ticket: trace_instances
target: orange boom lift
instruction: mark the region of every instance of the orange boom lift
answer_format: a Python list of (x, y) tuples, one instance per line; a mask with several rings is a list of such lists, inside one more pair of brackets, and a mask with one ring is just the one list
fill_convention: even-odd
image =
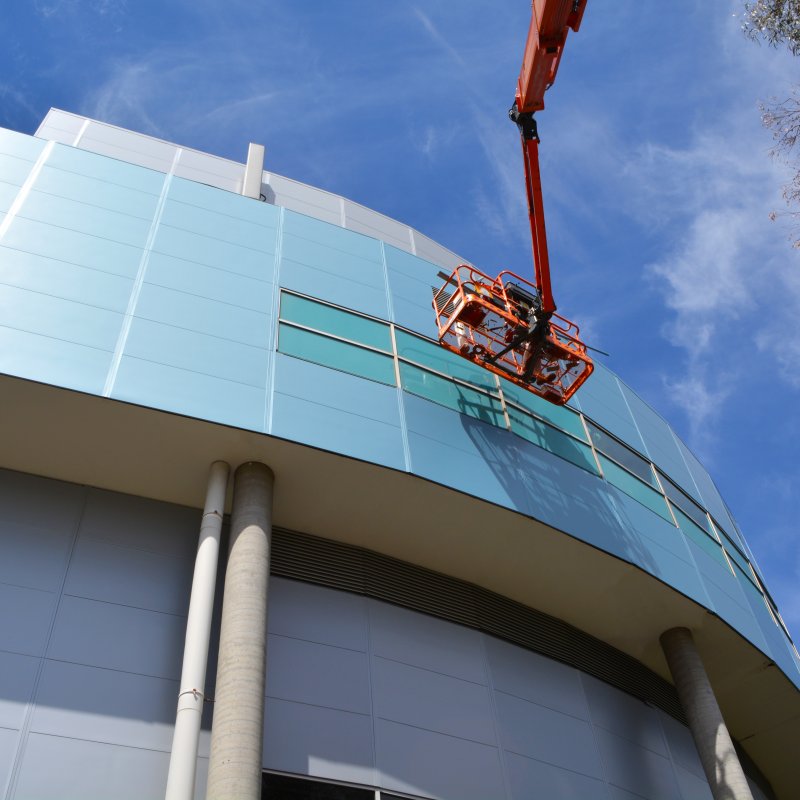
[(450, 350), (558, 405), (564, 405), (592, 373), (593, 363), (580, 339), (577, 326), (557, 314), (551, 286), (538, 153), (539, 138), (534, 113), (544, 108), (544, 92), (553, 84), (569, 29), (578, 31), (587, 0), (533, 0), (532, 16), (514, 103), (508, 114), (520, 130), (533, 248), (534, 283), (507, 271), (500, 272), (494, 280), (472, 266), (461, 265), (450, 275), (439, 273), (446, 283), (434, 293), (433, 301), (440, 343)]

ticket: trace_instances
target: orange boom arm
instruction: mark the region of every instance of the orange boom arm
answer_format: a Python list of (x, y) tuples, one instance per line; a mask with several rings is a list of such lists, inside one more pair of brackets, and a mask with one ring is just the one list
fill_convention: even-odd
[(514, 103), (508, 114), (520, 129), (533, 252), (534, 280), (532, 284), (506, 271), (492, 279), (472, 267), (462, 266), (446, 277), (445, 285), (434, 292), (434, 306), (440, 343), (445, 347), (556, 404), (565, 404), (592, 372), (593, 365), (575, 325), (557, 314), (552, 292), (538, 154), (539, 139), (534, 113), (544, 108), (544, 95), (555, 79), (568, 31), (579, 29), (587, 0), (533, 0), (532, 16)]

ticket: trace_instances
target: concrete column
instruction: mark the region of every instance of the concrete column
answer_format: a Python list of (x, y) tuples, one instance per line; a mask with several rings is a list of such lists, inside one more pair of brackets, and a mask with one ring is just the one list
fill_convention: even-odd
[(250, 462), (239, 467), (235, 475), (229, 558), (226, 570), (207, 794), (208, 800), (260, 800), (261, 790), (266, 644), (267, 591), (271, 537), (272, 497), (274, 478), (272, 471), (262, 463)]
[(754, 800), (751, 792), (692, 636), (688, 629), (679, 627), (668, 630), (660, 636), (660, 641), (676, 686), (679, 698), (687, 718), (714, 800)]
[(165, 800), (193, 800), (198, 747), (204, 701), (205, 680), (214, 600), (220, 538), (229, 471), (229, 464), (218, 460), (211, 465), (204, 510), (201, 525), (189, 605), (184, 654), (175, 728), (171, 753)]

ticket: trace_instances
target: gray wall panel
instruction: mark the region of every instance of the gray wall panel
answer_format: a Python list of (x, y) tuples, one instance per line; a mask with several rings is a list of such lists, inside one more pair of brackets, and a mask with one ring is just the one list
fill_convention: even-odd
[(496, 740), (488, 689), (484, 686), (442, 674), (377, 657), (372, 660), (374, 714), (378, 717), (495, 746)]
[(186, 622), (185, 618), (176, 616), (79, 598), (65, 596), (60, 607), (48, 654), (50, 658), (176, 680), (179, 679)]
[(178, 692), (178, 682), (56, 661), (46, 661), (37, 695), (37, 702), (31, 723), (31, 731), (35, 732), (149, 749), (170, 751)]
[(668, 755), (657, 711), (647, 705), (642, 701), (590, 676), (581, 676), (589, 703), (593, 725), (610, 731), (641, 747), (647, 748), (664, 756)]
[(0, 728), (21, 728), (24, 720), (24, 716), (27, 704), (32, 699), (32, 695), (36, 673), (40, 660), (34, 657), (4, 652), (0, 651)]
[(75, 485), (8, 470), (0, 470), (0, 507), (3, 511), (4, 522), (9, 519), (35, 528), (46, 529), (54, 532), (73, 531), (80, 517), (86, 491), (83, 487)]
[(681, 795), (682, 800), (713, 800), (712, 792), (705, 778), (699, 778), (695, 774), (680, 767), (676, 767), (675, 772)]
[(4, 788), (10, 778), (14, 758), (16, 751), (19, 736), (18, 731), (0, 727), (0, 789)]
[(366, 654), (346, 649), (278, 636), (271, 634), (268, 638), (267, 694), (271, 697), (287, 700), (293, 700), (336, 709), (366, 714), (370, 713), (368, 666)]
[(431, 797), (440, 797), (449, 800), (498, 800), (507, 796), (504, 785), (500, 760), (497, 748), (384, 720), (376, 720), (376, 760), (380, 785), (386, 788)]
[(273, 577), (270, 581), (270, 594), (268, 629), (271, 633), (367, 652), (367, 600), (362, 597), (326, 588)]
[(72, 539), (73, 531), (68, 528), (33, 527), (14, 520), (6, 520), (0, 527), (0, 547), (2, 551), (0, 562), (0, 581), (22, 586), (49, 591), (57, 591), (60, 587), (68, 551)]
[(704, 770), (690, 731), (687, 727), (663, 712), (659, 712), (661, 725), (673, 762), (679, 767), (692, 773), (705, 782)]
[(375, 783), (373, 764), (372, 720), (368, 716), (268, 698), (265, 711), (264, 763), (265, 768), (371, 785)]
[(193, 563), (188, 557), (182, 558), (82, 537), (77, 544), (71, 560), (65, 590), (66, 594), (181, 615), (188, 613), (188, 602), (191, 585)]
[(534, 800), (539, 797), (557, 800), (609, 800), (608, 787), (600, 780), (512, 753), (506, 753), (505, 760), (512, 800)]
[(201, 515), (200, 511), (151, 500), (92, 489), (89, 495), (80, 528), (81, 536), (185, 558), (194, 559)]
[(29, 738), (21, 768), (14, 800), (122, 800), (162, 800), (166, 784), (169, 755), (161, 752), (37, 734), (32, 734)]
[(681, 800), (676, 778), (670, 761), (666, 758), (646, 749), (639, 747), (616, 735), (599, 728), (595, 728), (595, 736), (604, 766), (607, 781), (611, 784), (648, 800)]
[(578, 671), (571, 667), (493, 637), (485, 636), (486, 650), (494, 690), (519, 697), (582, 719), (589, 719), (588, 707), (583, 694)]
[(56, 598), (55, 594), (47, 592), (4, 584), (0, 584), (0, 644), (5, 651), (36, 656), (43, 654)]
[(373, 654), (483, 684), (486, 679), (480, 636), (476, 631), (465, 628), (378, 601), (369, 600), (371, 646)]
[(600, 779), (604, 776), (590, 724), (584, 721), (522, 699), (496, 692), (495, 699), (498, 711), (501, 744), (505, 750), (579, 772)]

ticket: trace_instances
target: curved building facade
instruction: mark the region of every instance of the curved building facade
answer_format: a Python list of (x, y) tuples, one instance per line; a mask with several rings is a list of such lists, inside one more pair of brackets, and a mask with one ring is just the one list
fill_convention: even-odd
[[(477, 800), (544, 798), (712, 798), (695, 740), (697, 724), (665, 656), (664, 632), (689, 629), (755, 798), (795, 798), (800, 784), (800, 659), (743, 537), (708, 473), (659, 415), (602, 364), (568, 407), (555, 407), (440, 348), (435, 341), (430, 288), (462, 260), (418, 232), (350, 201), (263, 171), (257, 183), (261, 201), (240, 194), (248, 179), (245, 166), (53, 109), (34, 137), (0, 130), (0, 511), (0, 792), (5, 799), (163, 797), (167, 783), (188, 613), (209, 466), (261, 462), (274, 473), (268, 557), (266, 689), (263, 697), (263, 797)], [(206, 686), (193, 687), (205, 701), (194, 796), (204, 797), (216, 702), (233, 646), (220, 643), (220, 608), (237, 592), (220, 559)]]

